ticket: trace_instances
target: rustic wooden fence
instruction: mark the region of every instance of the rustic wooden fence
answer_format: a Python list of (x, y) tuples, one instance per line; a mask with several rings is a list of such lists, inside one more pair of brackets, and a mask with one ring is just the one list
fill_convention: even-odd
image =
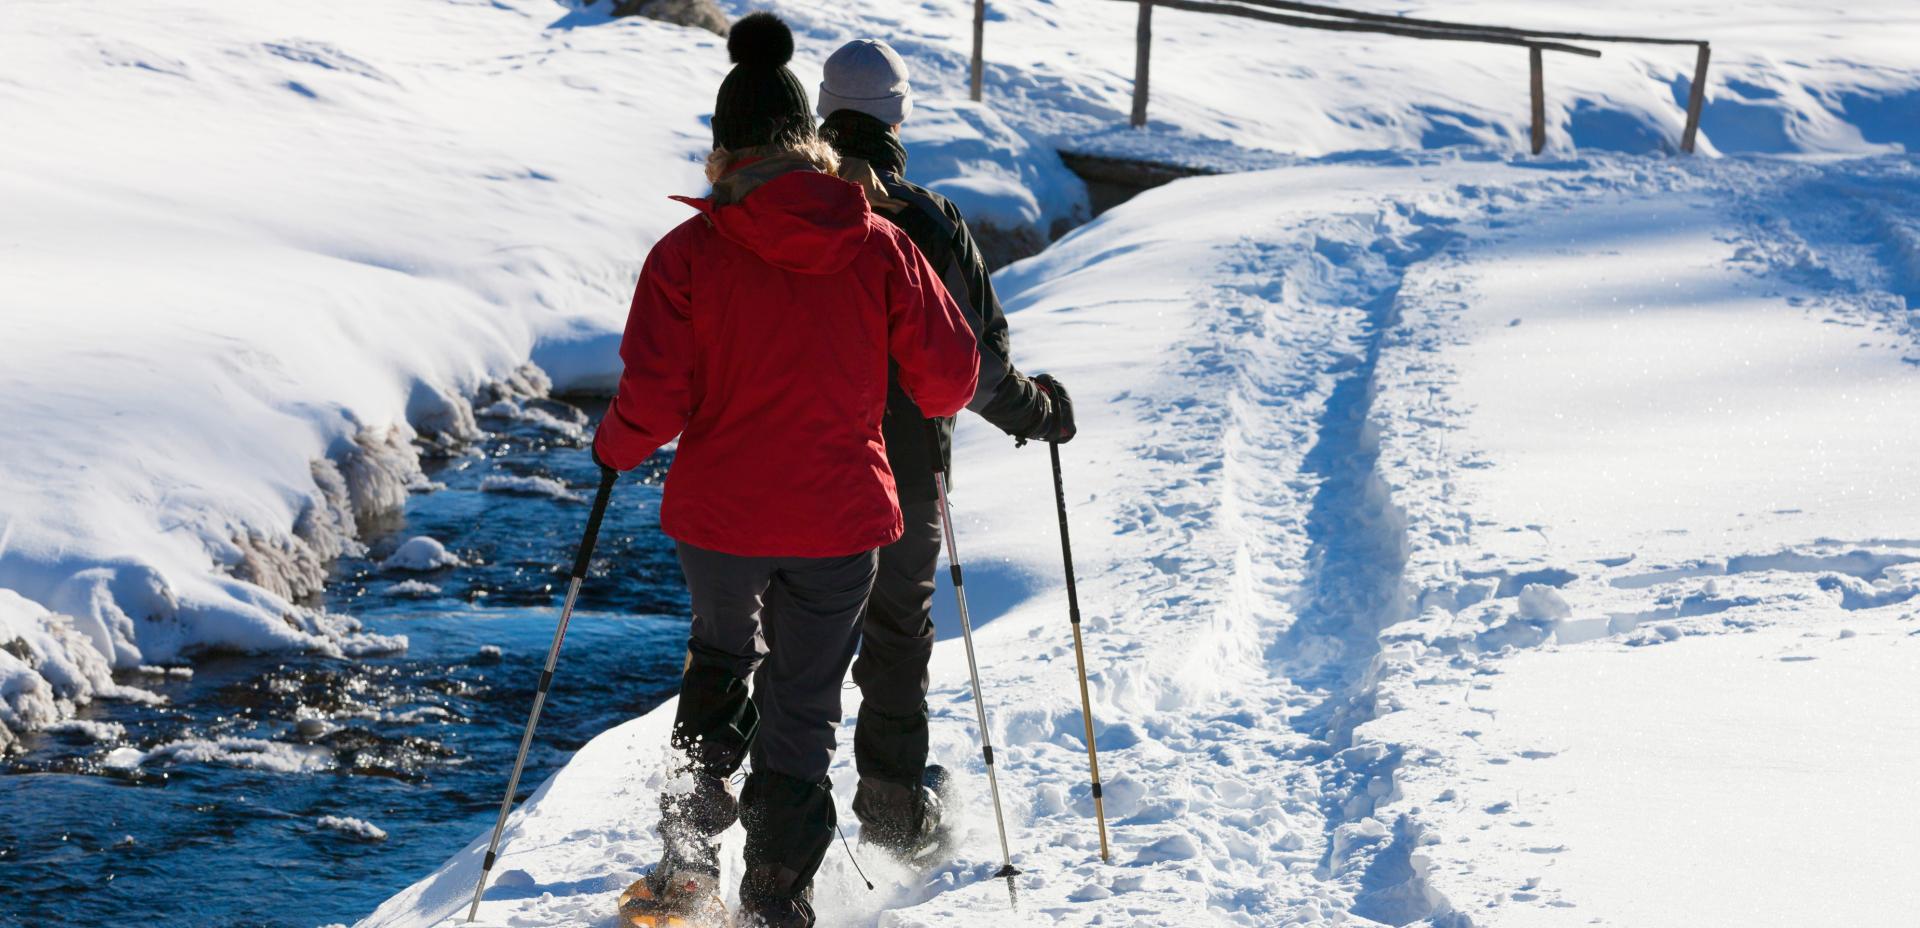
[[(1530, 138), (1532, 153), (1539, 154), (1546, 144), (1544, 54), (1549, 51), (1599, 58), (1601, 52), (1565, 42), (1693, 45), (1697, 50), (1680, 150), (1694, 152), (1710, 59), (1710, 44), (1705, 40), (1570, 32), (1470, 24), (1366, 12), (1291, 0), (1116, 0), (1138, 4), (1136, 67), (1131, 123), (1136, 128), (1146, 125), (1153, 10), (1155, 5), (1188, 12), (1239, 17), (1288, 26), (1356, 33), (1380, 34), (1419, 39), (1504, 45), (1527, 48), (1529, 55), (1531, 119)], [(972, 100), (982, 100), (985, 0), (975, 0), (971, 81)]]

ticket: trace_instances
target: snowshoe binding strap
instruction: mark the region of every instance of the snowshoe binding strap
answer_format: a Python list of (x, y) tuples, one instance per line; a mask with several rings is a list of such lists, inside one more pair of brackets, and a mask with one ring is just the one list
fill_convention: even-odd
[(730, 922), (718, 888), (717, 875), (700, 870), (679, 870), (668, 872), (658, 869), (634, 882), (619, 897), (619, 925), (623, 928), (727, 928)]

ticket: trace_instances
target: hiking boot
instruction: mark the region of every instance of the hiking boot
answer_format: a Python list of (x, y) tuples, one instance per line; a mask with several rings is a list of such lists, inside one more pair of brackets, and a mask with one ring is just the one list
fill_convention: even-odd
[(761, 864), (749, 868), (743, 878), (737, 925), (741, 928), (815, 928), (816, 918), (810, 903), (811, 883), (795, 887), (796, 872), (776, 864)]
[(942, 766), (928, 765), (919, 784), (911, 785), (865, 776), (858, 785), (852, 807), (861, 824), (861, 843), (874, 846), (902, 861), (913, 861), (937, 849), (944, 840), (942, 814), (951, 780)]
[(827, 780), (808, 781), (769, 771), (755, 770), (748, 778), (741, 795), (741, 818), (747, 834), (743, 857), (745, 865), (740, 888), (741, 925), (769, 928), (810, 928), (816, 923), (810, 902), (812, 881), (829, 848), (836, 822), (833, 797)]
[(703, 838), (715, 836), (729, 828), (739, 817), (739, 803), (725, 778), (711, 773), (688, 771), (694, 787), (687, 792), (660, 795), (659, 801), (661, 816), (660, 829), (664, 837), (669, 838), (683, 834)]

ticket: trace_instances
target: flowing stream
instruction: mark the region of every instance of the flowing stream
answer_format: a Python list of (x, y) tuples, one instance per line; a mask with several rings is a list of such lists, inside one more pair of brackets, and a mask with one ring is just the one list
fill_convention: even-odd
[[(401, 654), (353, 661), (312, 656), (218, 657), (196, 663), (190, 674), (132, 680), (168, 698), (164, 706), (102, 701), (82, 711), (83, 724), (29, 738), (27, 751), (0, 764), (0, 927), (137, 924), (150, 928), (306, 927), (353, 922), (491, 826), (552, 632), (597, 473), (570, 422), (590, 430), (600, 411), (544, 400), (528, 403), (529, 416), (482, 419), (490, 434), (463, 454), (424, 463), (438, 489), (414, 495), (395, 526), (368, 541), (368, 556), (341, 560), (326, 596), (327, 609), (357, 616), (373, 631), (408, 635), (411, 647)], [(668, 460), (662, 455), (619, 485), (578, 607), (521, 788), (523, 799), (595, 733), (656, 706), (677, 688), (686, 632), (685, 596), (670, 541), (658, 531), (659, 482)], [(439, 539), (464, 564), (423, 572), (383, 568), (381, 562), (399, 543), (418, 534)]]

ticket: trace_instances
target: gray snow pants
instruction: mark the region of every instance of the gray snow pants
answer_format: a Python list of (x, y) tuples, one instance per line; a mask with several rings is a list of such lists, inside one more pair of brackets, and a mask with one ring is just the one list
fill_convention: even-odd
[(877, 559), (874, 551), (833, 558), (741, 557), (680, 543), (676, 546), (691, 598), (693, 619), (689, 647), (689, 667), (723, 669), (739, 680), (753, 679), (752, 700), (759, 713), (759, 727), (750, 747), (754, 770), (776, 772), (811, 783), (824, 779), (835, 751), (843, 682), (858, 643), (862, 614), (874, 582)]

